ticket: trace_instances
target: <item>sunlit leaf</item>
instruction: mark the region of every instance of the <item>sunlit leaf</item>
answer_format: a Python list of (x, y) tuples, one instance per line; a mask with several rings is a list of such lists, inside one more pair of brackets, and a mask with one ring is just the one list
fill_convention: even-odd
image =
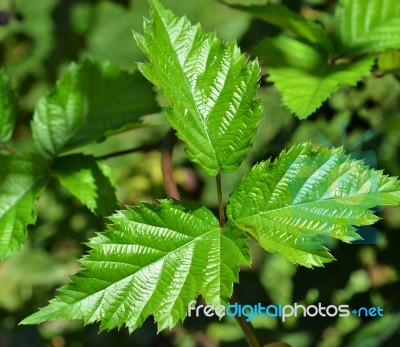
[(149, 80), (159, 87), (171, 103), (172, 107), (165, 110), (167, 119), (177, 131), (177, 136), (187, 143), (186, 151), (191, 160), (198, 163), (211, 175), (216, 175), (219, 170), (232, 171), (236, 169), (245, 157), (250, 147), (250, 143), (261, 116), (261, 103), (255, 97), (260, 71), (257, 61), (248, 61), (240, 52), (235, 42), (224, 44), (213, 34), (204, 34), (199, 25), (192, 26), (186, 18), (178, 18), (155, 1), (151, 1), (152, 19), (144, 21), (144, 35), (135, 34), (136, 41), (148, 58), (150, 62), (140, 64), (139, 69)]
[(111, 217), (113, 224), (109, 226), (107, 231), (90, 240), (89, 245), (92, 249), (89, 254), (81, 260), (84, 269), (72, 278), (72, 283), (59, 290), (59, 296), (52, 300), (49, 305), (24, 320), (22, 324), (36, 324), (44, 321), (65, 317), (69, 319), (82, 319), (87, 323), (101, 321), (101, 329), (121, 328), (124, 324), (132, 331), (139, 327), (149, 315), (153, 315), (159, 330), (174, 326), (179, 321), (186, 317), (189, 302), (197, 298), (201, 294), (207, 303), (215, 307), (221, 304), (226, 305), (233, 289), (233, 283), (237, 282), (240, 263), (249, 263), (247, 238), (242, 232), (229, 225), (221, 230), (217, 218), (207, 209), (197, 204), (185, 201), (162, 200), (159, 204), (142, 204), (138, 207), (130, 208)]
[(349, 55), (372, 52), (383, 51), (389, 48), (400, 48), (400, 2), (397, 0), (340, 0), (336, 7), (334, 22), (335, 33), (340, 44), (340, 50), (342, 54)]
[(322, 50), (315, 46), (300, 41), (283, 35), (275, 38), (266, 38), (257, 46), (256, 50), (260, 55), (265, 57), (269, 75), (267, 78), (269, 81), (274, 82), (276, 87), (283, 97), (283, 103), (301, 119), (305, 119), (321, 106), (324, 101), (328, 99), (333, 92), (337, 91), (340, 85), (349, 85), (354, 86), (365, 76), (369, 74), (375, 58), (367, 56), (353, 62), (339, 62), (329, 61), (328, 55)]
[(342, 149), (312, 148), (311, 144), (302, 144), (294, 147), (288, 151), (283, 151), (275, 162), (266, 161), (256, 165), (241, 181), (230, 198), (227, 210), (228, 217), (240, 228), (247, 231), (258, 240), (267, 251), (280, 253), (290, 261), (309, 267), (318, 266), (333, 259), (324, 245), (322, 237), (336, 238), (345, 242), (349, 242), (360, 239), (354, 226), (371, 225), (379, 219), (370, 209), (379, 205), (400, 205), (400, 182), (395, 178), (383, 175), (381, 171), (372, 170), (345, 154)]

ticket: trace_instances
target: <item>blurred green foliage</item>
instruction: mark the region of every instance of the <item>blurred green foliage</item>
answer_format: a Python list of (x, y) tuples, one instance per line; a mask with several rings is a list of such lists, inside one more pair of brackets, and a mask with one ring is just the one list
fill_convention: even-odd
[[(323, 268), (311, 270), (294, 266), (278, 255), (267, 254), (254, 244), (252, 267), (242, 269), (237, 294), (243, 303), (292, 303), (309, 304), (320, 302), (325, 305), (345, 303), (355, 307), (377, 305), (384, 307), (384, 317), (367, 319), (355, 317), (322, 319), (296, 317), (282, 324), (278, 319), (258, 317), (254, 322), (263, 340), (281, 340), (298, 347), (316, 346), (321, 347), (349, 346), (358, 347), (398, 346), (400, 338), (400, 252), (400, 214), (397, 208), (388, 208), (379, 214), (384, 218), (376, 226), (379, 232), (376, 244), (331, 245), (338, 261)], [(23, 250), (0, 264), (0, 347), (36, 347), (169, 346), (186, 347), (241, 346), (246, 345), (241, 332), (233, 320), (225, 318), (220, 322), (203, 317), (189, 318), (171, 331), (157, 335), (155, 325), (149, 320), (140, 330), (129, 336), (126, 330), (98, 334), (98, 326), (83, 327), (80, 322), (54, 321), (39, 326), (20, 327), (17, 323), (54, 295), (54, 288), (67, 282), (68, 274), (75, 273), (80, 266), (75, 260), (87, 250), (83, 243), (97, 231), (103, 230), (105, 221), (94, 216), (62, 187), (53, 180), (38, 203), (38, 222), (31, 230), (28, 242)], [(144, 59), (132, 39), (132, 29), (140, 31), (143, 16), (147, 15), (148, 7), (145, 0), (102, 1), (98, 0), (0, 0), (0, 10), (11, 14), (10, 20), (0, 26), (0, 64), (10, 76), (20, 95), (17, 124), (12, 145), (18, 151), (29, 146), (31, 138), (29, 127), (35, 103), (57, 79), (70, 61), (78, 61), (86, 57), (109, 61), (127, 70), (135, 70), (135, 62)], [(344, 147), (348, 152), (371, 161), (392, 176), (400, 173), (400, 84), (396, 75), (385, 75), (377, 69), (371, 78), (366, 79), (355, 88), (342, 87), (314, 115), (300, 122), (281, 103), (281, 97), (271, 84), (263, 82), (260, 94), (264, 104), (265, 114), (257, 133), (251, 153), (237, 172), (223, 175), (223, 191), (229, 193), (243, 173), (259, 160), (276, 156), (283, 147), (306, 141)], [(212, 0), (164, 0), (164, 4), (178, 14), (185, 14), (193, 22), (200, 22), (208, 31), (215, 30), (222, 39), (237, 39), (242, 47), (249, 50), (264, 36), (280, 33), (278, 29), (244, 13)], [(121, 205), (164, 197), (158, 150), (108, 159), (117, 187), (118, 199)], [(217, 204), (213, 179), (186, 159), (181, 144), (177, 144), (174, 155), (175, 175), (184, 196), (195, 199), (215, 208)], [(159, 127), (126, 132), (108, 139), (99, 145), (85, 147), (85, 153), (97, 156), (158, 141), (168, 129), (161, 119)], [(327, 23), (336, 1), (322, 0), (287, 1), (281, 2), (311, 19)], [(382, 70), (395, 70), (398, 53), (381, 60)], [(366, 238), (372, 231), (365, 227), (359, 231)], [(248, 5), (250, 0), (228, 2)], [(261, 0), (251, 3), (267, 3)]]

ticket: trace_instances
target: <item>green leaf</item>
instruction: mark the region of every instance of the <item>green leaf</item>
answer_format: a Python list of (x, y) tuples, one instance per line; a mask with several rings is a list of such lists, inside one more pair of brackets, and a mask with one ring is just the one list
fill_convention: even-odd
[(397, 0), (340, 0), (336, 8), (334, 19), (334, 30), (340, 45), (340, 53), (344, 55), (350, 56), (363, 53), (367, 53), (383, 51), (389, 48), (400, 48), (400, 2)]
[(277, 4), (263, 4), (265, 5), (249, 6), (232, 5), (230, 6), (250, 13), (257, 18), (286, 30), (298, 37), (305, 39), (311, 43), (316, 44), (324, 48), (327, 52), (332, 53), (334, 50), (332, 43), (329, 37), (319, 24), (305, 18), (287, 8), (286, 6)]
[(10, 79), (8, 77), (2, 69), (0, 69), (0, 142), (7, 142), (11, 137), (13, 133), (15, 125), (15, 120), (17, 108), (17, 96), (15, 90), (12, 88)]
[(159, 204), (142, 204), (138, 207), (122, 211), (110, 218), (114, 224), (108, 226), (108, 231), (100, 234), (91, 240), (89, 245), (92, 249), (89, 254), (81, 260), (84, 269), (76, 275), (72, 276), (72, 283), (59, 290), (59, 296), (52, 300), (49, 305), (22, 321), (22, 324), (36, 324), (44, 321), (65, 317), (69, 319), (82, 319), (87, 323), (101, 321), (101, 329), (121, 328), (124, 324), (132, 331), (139, 327), (149, 315), (153, 315), (159, 330), (171, 327), (186, 316), (189, 302), (201, 294), (209, 305), (227, 304), (233, 288), (233, 283), (237, 281), (240, 263), (249, 263), (247, 238), (242, 232), (228, 225), (222, 231), (215, 216), (207, 209), (197, 204), (185, 201), (161, 200)]
[(0, 259), (4, 259), (20, 249), (25, 241), (27, 225), (32, 224), (36, 221), (36, 214), (34, 208), (35, 202), (47, 183), (47, 163), (42, 157), (32, 154), (25, 154), (21, 155), (0, 155)]
[(373, 57), (366, 56), (352, 63), (330, 63), (327, 54), (322, 50), (317, 47), (283, 35), (278, 37), (264, 39), (256, 48), (257, 53), (265, 57), (268, 68), (269, 75), (268, 80), (275, 83), (276, 88), (283, 96), (283, 103), (301, 119), (305, 119), (321, 106), (324, 101), (328, 99), (330, 95), (338, 89), (340, 85), (349, 85), (353, 86), (365, 76), (369, 74), (374, 61)]
[(65, 187), (94, 213), (98, 215), (105, 216), (114, 212), (117, 207), (114, 184), (111, 175), (109, 167), (101, 160), (97, 160), (92, 156), (77, 154), (65, 156), (56, 159), (54, 165), (54, 174), (59, 180), (61, 184)]
[(396, 178), (384, 176), (381, 171), (372, 170), (365, 166), (362, 161), (357, 161), (344, 154), (343, 149), (312, 148), (311, 144), (303, 144), (282, 152), (275, 162), (266, 161), (257, 165), (243, 178), (230, 198), (227, 210), (228, 217), (240, 228), (247, 231), (258, 240), (267, 251), (280, 253), (290, 261), (309, 267), (321, 265), (333, 259), (324, 246), (321, 236), (339, 239), (347, 243), (360, 238), (354, 226), (369, 225), (380, 219), (369, 209), (379, 205), (400, 205), (400, 183)]
[(395, 49), (390, 49), (378, 55), (378, 66), (380, 70), (386, 73), (392, 73), (398, 75), (400, 74), (400, 51), (399, 51)]
[(137, 72), (131, 74), (123, 71), (109, 63), (92, 62), (87, 60), (80, 65), (72, 63), (58, 82), (55, 90), (40, 100), (37, 105), (32, 126), (33, 136), (36, 144), (41, 153), (50, 158), (54, 157), (58, 154), (94, 141), (98, 141), (107, 136), (132, 128), (144, 126), (141, 117), (159, 110), (155, 100), (151, 85)]
[(186, 150), (191, 160), (201, 165), (209, 175), (216, 175), (218, 171), (234, 171), (245, 157), (251, 145), (250, 143), (262, 114), (260, 99), (254, 99), (260, 72), (258, 61), (248, 61), (240, 52), (235, 42), (224, 44), (213, 33), (205, 35), (199, 25), (192, 26), (186, 18), (178, 18), (155, 1), (151, 1), (152, 20), (144, 23), (144, 35), (135, 34), (136, 41), (148, 58), (150, 62), (138, 64), (143, 75), (160, 88), (173, 106), (165, 110), (167, 119), (177, 131), (177, 136), (188, 144)]

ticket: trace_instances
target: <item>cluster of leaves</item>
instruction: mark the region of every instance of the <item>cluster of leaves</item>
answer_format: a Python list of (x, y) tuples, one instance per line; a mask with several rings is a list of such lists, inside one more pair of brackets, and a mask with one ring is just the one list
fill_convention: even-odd
[[(265, 161), (258, 164), (242, 178), (230, 196), (227, 206), (228, 222), (224, 225), (206, 207), (194, 202), (165, 199), (153, 204), (142, 204), (114, 214), (107, 231), (90, 240), (91, 251), (81, 261), (83, 268), (49, 305), (22, 322), (32, 324), (62, 317), (71, 319), (82, 318), (87, 323), (101, 320), (101, 329), (109, 329), (126, 325), (132, 332), (149, 316), (154, 314), (159, 330), (170, 327), (186, 317), (187, 304), (201, 294), (210, 305), (227, 304), (241, 265), (250, 263), (247, 235), (253, 236), (266, 251), (280, 253), (291, 262), (308, 267), (319, 266), (333, 259), (324, 244), (324, 238), (333, 238), (348, 242), (360, 239), (353, 226), (370, 225), (378, 219), (370, 209), (376, 206), (400, 204), (400, 181), (368, 167), (346, 155), (342, 149), (315, 148), (308, 142), (283, 151), (275, 161)], [(1, 253), (4, 258), (21, 247), (27, 224), (34, 222), (33, 205), (48, 180), (48, 176), (53, 175), (94, 212), (107, 215), (115, 209), (115, 199), (108, 169), (103, 162), (82, 154), (63, 154), (127, 128), (143, 126), (140, 119), (143, 115), (157, 111), (151, 86), (137, 73), (127, 74), (108, 64), (86, 62), (79, 66), (71, 65), (53, 91), (38, 102), (32, 125), (36, 154), (3, 154), (1, 169)], [(251, 61), (242, 55), (235, 42), (223, 43), (213, 34), (204, 34), (199, 25), (192, 26), (186, 18), (178, 18), (154, 0), (151, 4), (152, 19), (144, 21), (144, 34), (134, 34), (137, 42), (149, 61), (138, 65), (142, 74), (160, 89), (170, 104), (164, 110), (167, 119), (185, 145), (189, 159), (198, 164), (211, 176), (236, 170), (247, 155), (257, 126), (262, 116), (261, 101), (256, 98), (260, 69), (257, 60)], [(370, 69), (374, 59), (367, 56), (342, 68), (339, 64), (321, 68), (324, 61), (319, 53), (323, 49), (332, 54), (333, 46), (320, 28), (279, 6), (274, 9), (274, 23), (294, 31), (302, 40), (286, 36), (270, 39), (268, 51), (275, 56), (276, 64), (286, 64), (282, 71), (292, 76), (291, 62), (301, 65), (303, 53), (316, 71), (329, 74), (316, 82), (307, 74), (311, 87), (323, 90), (324, 81), (329, 80), (324, 99), (343, 81), (354, 83)], [(15, 96), (6, 77), (1, 88), (11, 96), (4, 105), (0, 119), (6, 126), (3, 141), (9, 140), (15, 110)], [(290, 79), (282, 90), (293, 95), (304, 89), (303, 82)], [(364, 53), (357, 43), (342, 40), (342, 52)], [(282, 49), (287, 49), (288, 60), (282, 60)], [(307, 70), (308, 60), (302, 66)]]
[[(397, 51), (400, 47), (400, 3), (395, 0), (339, 0), (336, 6), (334, 16), (325, 24), (325, 28), (313, 21), (293, 12), (283, 5), (273, 4), (254, 6), (237, 5), (233, 7), (249, 12), (260, 19), (283, 29), (287, 32), (275, 37), (266, 37), (254, 48), (254, 52), (259, 56), (264, 58), (269, 70), (267, 80), (273, 82), (283, 97), (283, 103), (302, 120), (309, 116), (342, 85), (348, 85), (355, 86), (365, 76), (369, 75), (374, 64), (375, 53), (380, 53), (378, 61), (380, 70), (393, 72), (398, 70), (400, 66), (400, 59)], [(314, 17), (322, 18), (323, 14), (312, 13)]]
[[(81, 154), (73, 154), (65, 155), (64, 153), (128, 128), (146, 126), (141, 120), (141, 116), (158, 111), (151, 86), (138, 72), (129, 74), (110, 64), (85, 61), (81, 65), (71, 64), (57, 84), (56, 88), (39, 101), (31, 124), (35, 151), (17, 154), (6, 147), (0, 157), (0, 189), (1, 193), (0, 228), (0, 258), (4, 259), (20, 249), (25, 241), (27, 225), (35, 222), (34, 204), (46, 185), (51, 176), (55, 177), (74, 195), (96, 214), (104, 216), (113, 212), (117, 206), (114, 185), (109, 169), (104, 162), (93, 157)], [(6, 143), (10, 139), (14, 129), (17, 106), (16, 92), (12, 88), (9, 80), (1, 70), (1, 100), (0, 119), (2, 135), (1, 142)]]

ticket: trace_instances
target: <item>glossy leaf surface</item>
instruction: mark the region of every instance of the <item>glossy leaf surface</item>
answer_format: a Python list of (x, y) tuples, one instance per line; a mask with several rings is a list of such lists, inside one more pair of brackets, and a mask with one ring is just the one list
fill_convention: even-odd
[(242, 55), (235, 42), (224, 44), (213, 33), (204, 34), (199, 25), (192, 26), (186, 18), (179, 18), (163, 8), (160, 3), (151, 0), (152, 19), (144, 21), (144, 35), (135, 34), (136, 41), (150, 61), (138, 65), (143, 75), (160, 88), (171, 104), (171, 108), (165, 109), (166, 116), (173, 128), (177, 130), (177, 136), (187, 144), (186, 152), (191, 160), (201, 165), (209, 175), (216, 175), (220, 170), (229, 172), (235, 170), (245, 157), (250, 147), (250, 143), (262, 114), (260, 101), (255, 97), (260, 71), (257, 61), (250, 61)]
[(241, 181), (230, 198), (227, 211), (229, 218), (240, 228), (247, 231), (258, 240), (267, 251), (280, 253), (290, 261), (309, 267), (318, 266), (333, 259), (324, 245), (322, 237), (334, 238), (347, 242), (360, 239), (354, 226), (371, 225), (379, 219), (370, 209), (380, 205), (400, 205), (400, 183), (396, 178), (383, 175), (381, 171), (370, 169), (361, 162), (352, 159), (344, 153), (342, 149), (312, 148), (311, 144), (303, 144), (282, 152), (275, 162), (266, 161), (256, 165)]
[(101, 321), (101, 329), (111, 329), (125, 325), (132, 331), (139, 327), (149, 315), (153, 315), (160, 330), (173, 326), (186, 316), (189, 302), (201, 294), (209, 305), (227, 304), (232, 291), (233, 283), (238, 281), (239, 265), (249, 262), (247, 238), (241, 231), (229, 226), (221, 230), (215, 216), (208, 210), (195, 203), (184, 201), (163, 200), (158, 204), (142, 204), (138, 207), (130, 208), (111, 217), (113, 224), (109, 226), (107, 231), (90, 240), (89, 245), (92, 249), (89, 254), (81, 260), (83, 270), (72, 277), (72, 283), (60, 289), (58, 297), (52, 300), (48, 306), (24, 320), (22, 324), (33, 324), (62, 317), (70, 319), (84, 319), (85, 323)]

